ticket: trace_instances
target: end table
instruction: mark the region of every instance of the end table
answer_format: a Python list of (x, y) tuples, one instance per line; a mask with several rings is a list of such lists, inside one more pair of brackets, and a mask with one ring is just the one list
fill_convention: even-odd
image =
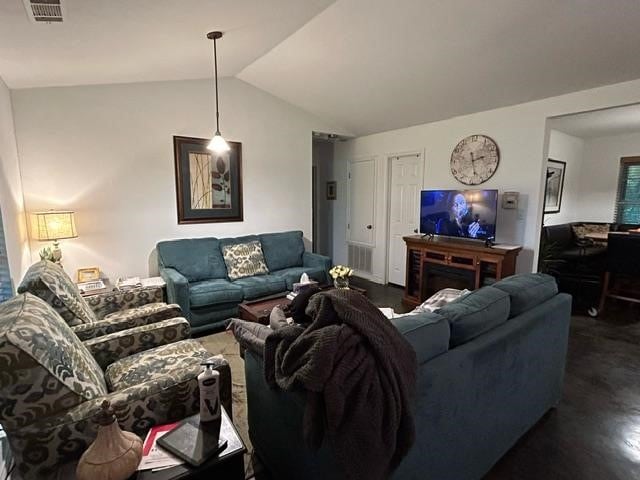
[[(137, 471), (129, 480), (211, 480), (212, 478), (230, 480), (245, 480), (244, 455), (246, 448), (238, 432), (222, 406), (222, 418), (220, 436), (226, 439), (228, 443), (226, 448), (220, 453), (198, 467), (193, 467), (185, 463), (177, 466), (156, 471), (149, 470)], [(75, 470), (77, 462), (73, 462), (61, 466), (57, 473), (56, 480), (75, 480)]]

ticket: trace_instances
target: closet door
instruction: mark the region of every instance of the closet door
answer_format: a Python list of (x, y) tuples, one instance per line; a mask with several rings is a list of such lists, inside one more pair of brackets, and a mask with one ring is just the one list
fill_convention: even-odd
[(422, 155), (418, 154), (390, 157), (389, 180), (390, 189), (389, 198), (389, 228), (388, 237), (389, 241), (387, 258), (388, 262), (388, 282), (401, 286), (405, 286), (406, 264), (406, 245), (402, 237), (413, 234), (419, 226), (420, 194), (423, 181), (423, 164)]
[(367, 246), (374, 246), (375, 241), (375, 227), (374, 223), (375, 207), (376, 166), (374, 157), (357, 161), (350, 162), (349, 181), (349, 206), (347, 232), (347, 240), (349, 243)]

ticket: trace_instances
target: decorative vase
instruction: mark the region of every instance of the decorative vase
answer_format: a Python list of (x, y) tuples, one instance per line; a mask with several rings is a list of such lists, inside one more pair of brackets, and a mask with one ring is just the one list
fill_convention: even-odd
[(336, 277), (334, 280), (334, 287), (337, 289), (348, 289), (349, 287), (349, 278), (347, 277)]
[(95, 420), (99, 425), (96, 439), (83, 454), (78, 463), (76, 470), (76, 480), (94, 480), (98, 479), (109, 480), (127, 480), (136, 470), (142, 457), (142, 440), (135, 434), (121, 430), (109, 402), (105, 400), (101, 405), (102, 411), (96, 416)]

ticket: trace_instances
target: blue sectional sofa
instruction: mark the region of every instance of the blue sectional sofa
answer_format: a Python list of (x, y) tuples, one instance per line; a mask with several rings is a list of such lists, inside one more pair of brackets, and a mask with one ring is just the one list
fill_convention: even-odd
[[(303, 273), (308, 273), (309, 277), (322, 283), (326, 283), (331, 265), (331, 258), (305, 251), (302, 231), (290, 231), (221, 239), (212, 237), (164, 241), (157, 243), (158, 263), (160, 274), (167, 284), (167, 295), (169, 303), (177, 303), (182, 308), (185, 317), (191, 324), (193, 333), (224, 327), (228, 318), (238, 315), (238, 303), (290, 290)], [(249, 242), (256, 240), (260, 241), (269, 274), (242, 278), (234, 281), (229, 280), (221, 248), (225, 245)]]
[[(571, 296), (559, 293), (554, 278), (541, 274), (527, 274), (509, 277), (491, 286), (480, 289), (446, 306), (435, 313), (403, 316), (392, 320), (416, 351), (419, 364), (417, 394), (414, 405), (416, 442), (391, 478), (399, 480), (479, 480), (561, 397), (571, 311)], [(275, 478), (280, 480), (297, 479), (315, 480), (344, 478), (326, 442), (317, 452), (307, 448), (303, 438), (304, 392), (288, 392), (271, 388), (265, 383), (262, 358), (247, 350), (245, 357), (249, 434), (256, 452)]]

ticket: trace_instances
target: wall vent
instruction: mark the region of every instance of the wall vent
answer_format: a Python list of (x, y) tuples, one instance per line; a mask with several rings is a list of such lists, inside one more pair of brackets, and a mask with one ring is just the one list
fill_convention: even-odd
[(372, 274), (372, 248), (363, 246), (348, 244), (348, 265), (357, 272)]
[(28, 16), (33, 23), (58, 23), (63, 22), (64, 12), (63, 0), (23, 0), (24, 5)]

